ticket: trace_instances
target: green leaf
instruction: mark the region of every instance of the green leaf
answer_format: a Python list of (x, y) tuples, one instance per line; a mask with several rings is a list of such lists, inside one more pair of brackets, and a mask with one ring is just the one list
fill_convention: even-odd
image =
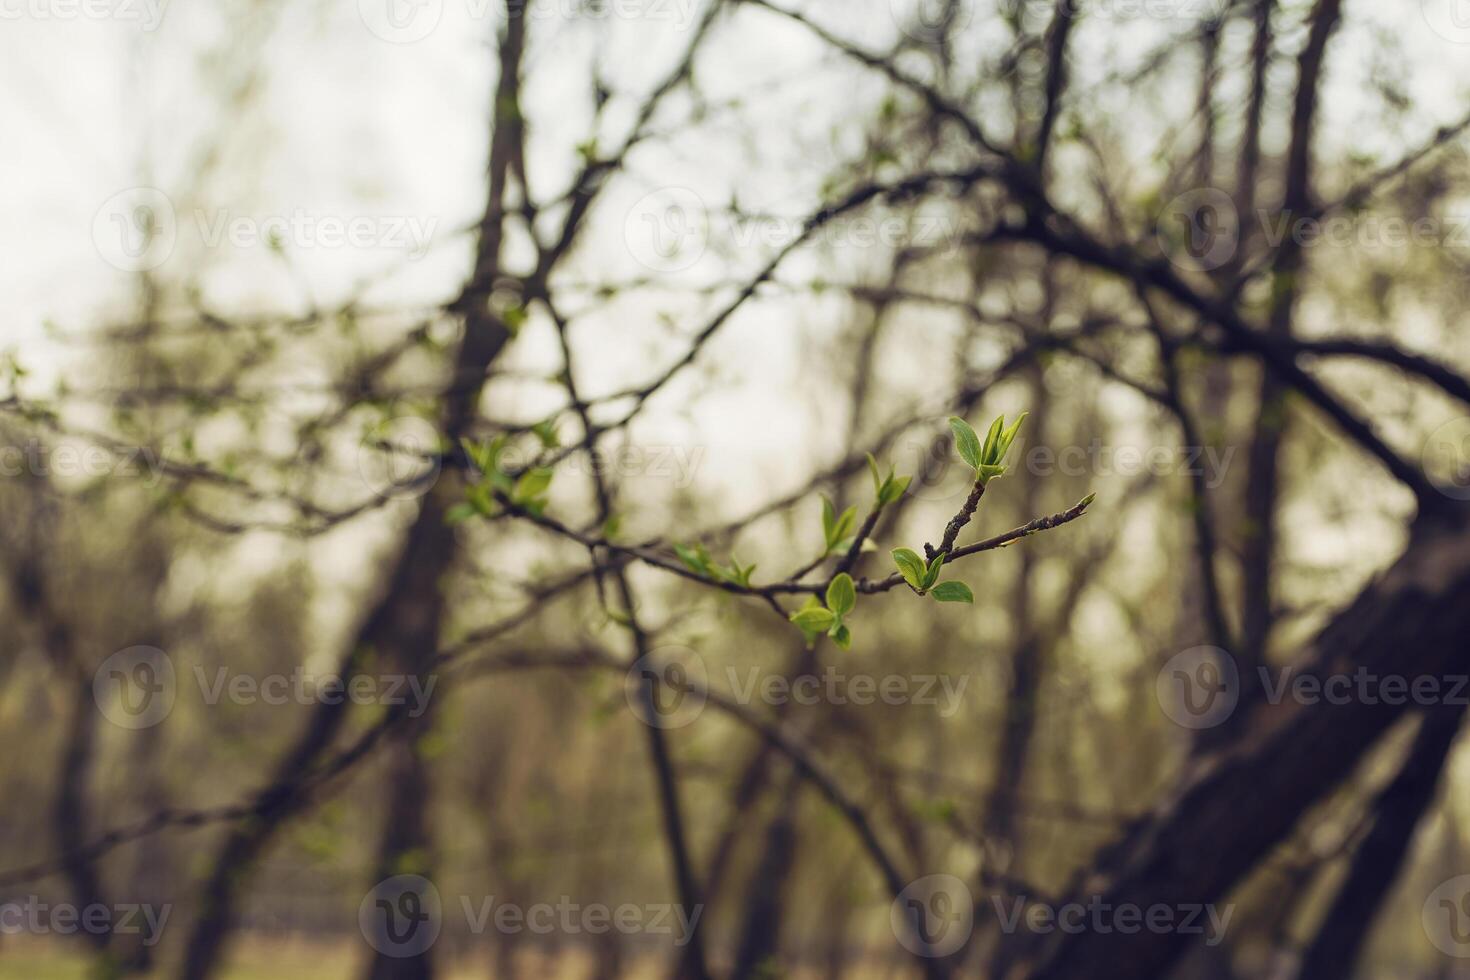
[(559, 447), (560, 443), (555, 420), (548, 419), (532, 426), (532, 431), (538, 437), (544, 449), (554, 449)]
[(803, 625), (798, 621), (798, 617), (811, 610), (825, 611), (816, 597), (809, 595), (803, 605), (797, 612), (792, 614), (790, 618), (796, 624), (803, 634), (808, 648), (812, 647), (818, 637), (831, 626), (826, 626), (814, 629)]
[(823, 494), (821, 498), (822, 502), (822, 522), (825, 541), (830, 544), (834, 539), (834, 531), (836, 524), (836, 516), (835, 507), (830, 498)]
[(1023, 412), (1010, 426), (1004, 429), (999, 436), (996, 457), (992, 462), (999, 463), (1003, 461), (1021, 426), (1027, 417), (1029, 413)]
[(497, 513), (498, 507), (485, 485), (471, 487), (467, 494), (468, 503), (478, 512), (487, 516), (492, 516)]
[(868, 452), (866, 455), (866, 460), (873, 480), (875, 491), (875, 496), (881, 499), (883, 489), (885, 485), (886, 481), (880, 474), (880, 470), (876, 460), (872, 453)]
[(922, 583), (926, 570), (924, 561), (917, 553), (910, 549), (900, 548), (892, 551), (892, 556), (904, 580), (915, 590), (922, 590)]
[(980, 484), (984, 485), (993, 479), (1002, 476), (1006, 471), (1006, 466), (998, 464), (982, 464), (977, 473), (977, 480)]
[(617, 537), (621, 529), (622, 519), (621, 515), (613, 513), (609, 515), (603, 524), (601, 529), (604, 539), (612, 541)]
[(974, 603), (974, 597), (970, 588), (964, 583), (957, 581), (946, 581), (935, 586), (930, 594), (938, 602), (953, 602)]
[(850, 547), (850, 542), (856, 523), (856, 506), (849, 506), (838, 518), (834, 533), (834, 540), (830, 541), (834, 550), (846, 550), (842, 543), (847, 542), (846, 547)]
[(836, 623), (836, 618), (832, 612), (819, 606), (801, 608), (790, 616), (791, 621), (804, 631), (812, 631), (819, 634), (828, 630)]
[(903, 496), (911, 482), (913, 476), (906, 476), (898, 478), (890, 477), (885, 483), (879, 496), (879, 503), (885, 505), (895, 502)]
[(980, 462), (976, 464), (993, 464), (998, 462), (996, 455), (997, 444), (1004, 425), (1004, 416), (1002, 415), (994, 420), (988, 432), (980, 454)]
[(511, 495), (513, 501), (519, 504), (526, 504), (535, 502), (543, 495), (550, 485), (553, 475), (553, 471), (547, 468), (534, 468), (522, 474), (516, 482)]
[(680, 560), (692, 571), (702, 576), (710, 575), (709, 558), (706, 550), (702, 545), (690, 546), (675, 544), (674, 549)]
[(842, 573), (835, 577), (829, 585), (826, 592), (826, 606), (839, 620), (852, 611), (856, 602), (856, 593), (854, 584), (850, 574)]
[(478, 510), (474, 504), (467, 502), (463, 502), (450, 508), (445, 517), (445, 524), (452, 526), (459, 524), (477, 515)]
[(829, 631), (829, 635), (840, 649), (848, 651), (851, 647), (851, 635), (849, 629), (846, 625), (839, 624)]
[(981, 448), (977, 435), (971, 426), (964, 419), (954, 416), (949, 419), (950, 427), (954, 433), (956, 448), (963, 460), (972, 467), (978, 468), (981, 463)]
[(942, 553), (935, 557), (933, 561), (929, 563), (922, 576), (922, 586), (921, 591), (927, 591), (934, 586), (938, 579), (940, 572), (945, 560), (945, 555)]

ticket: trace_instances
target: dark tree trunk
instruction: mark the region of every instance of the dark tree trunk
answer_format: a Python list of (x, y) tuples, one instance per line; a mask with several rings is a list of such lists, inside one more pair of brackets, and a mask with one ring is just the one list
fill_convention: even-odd
[[(1112, 853), (1079, 888), (1073, 898), (1084, 903), (1094, 896), (1110, 905), (1165, 906), (1222, 902), (1242, 879), (1289, 834), (1304, 812), (1335, 789), (1408, 708), (1382, 699), (1352, 699), (1340, 704), (1289, 700), (1257, 714), (1251, 730), (1227, 750), (1199, 761), (1177, 797)], [(1464, 637), (1470, 628), (1470, 525), (1463, 510), (1451, 517), (1439, 512), (1416, 520), (1407, 550), (1381, 578), (1370, 585), (1319, 634), (1307, 663), (1312, 674), (1352, 674), (1359, 667), (1379, 676), (1435, 676), (1467, 669)], [(1074, 980), (1161, 975), (1197, 936), (1171, 932), (1105, 933), (1091, 930), (1068, 936), (1049, 936), (1031, 976)]]
[(1373, 803), (1373, 825), (1353, 856), (1349, 872), (1303, 960), (1300, 975), (1304, 980), (1320, 978), (1349, 978), (1383, 903), (1403, 869), (1417, 828), (1433, 803), (1440, 779), (1465, 713), (1459, 707), (1441, 707), (1426, 713), (1414, 742), (1398, 774)]

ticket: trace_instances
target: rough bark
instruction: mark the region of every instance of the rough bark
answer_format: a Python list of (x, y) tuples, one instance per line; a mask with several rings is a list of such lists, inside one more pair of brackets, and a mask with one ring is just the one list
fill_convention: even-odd
[(1299, 975), (1306, 980), (1319, 977), (1349, 978), (1383, 903), (1404, 868), (1416, 831), (1434, 802), (1441, 776), (1464, 717), (1463, 709), (1452, 706), (1428, 711), (1400, 771), (1373, 803), (1373, 825), (1354, 854), (1349, 871), (1303, 959)]
[[(1126, 903), (1140, 906), (1221, 903), (1244, 877), (1289, 834), (1305, 812), (1332, 792), (1409, 707), (1379, 698), (1351, 698), (1340, 704), (1286, 700), (1258, 713), (1247, 736), (1219, 754), (1199, 760), (1180, 792), (1075, 890), (1073, 899), (1084, 902), (1094, 897), (1115, 907)], [(1440, 510), (1415, 522), (1407, 550), (1381, 578), (1367, 586), (1318, 636), (1303, 666), (1315, 674), (1352, 674), (1360, 667), (1380, 676), (1401, 675), (1409, 679), (1463, 671), (1468, 667), (1463, 638), (1470, 626), (1470, 523), (1461, 509), (1451, 514)], [(1197, 937), (1176, 932), (1089, 932), (1050, 937), (1025, 975), (1047, 978), (1115, 978), (1160, 975)]]

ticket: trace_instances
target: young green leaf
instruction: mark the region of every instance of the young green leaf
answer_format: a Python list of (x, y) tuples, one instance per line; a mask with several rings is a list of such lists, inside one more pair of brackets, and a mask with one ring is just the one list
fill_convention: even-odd
[(938, 602), (956, 602), (973, 603), (974, 597), (970, 588), (964, 583), (957, 581), (946, 581), (935, 586), (930, 594)]
[(856, 593), (853, 581), (850, 575), (846, 573), (841, 573), (835, 577), (829, 585), (826, 592), (826, 604), (828, 609), (840, 620), (853, 610), (856, 602)]
[(977, 473), (977, 481), (982, 485), (986, 485), (991, 480), (1001, 476), (1006, 472), (1006, 466), (998, 464), (982, 464)]
[(680, 560), (692, 571), (701, 576), (710, 576), (709, 557), (706, 550), (702, 545), (690, 546), (675, 544), (674, 549)]
[(956, 416), (949, 418), (949, 425), (954, 434), (956, 449), (963, 460), (972, 467), (978, 468), (982, 461), (980, 443), (974, 430), (966, 421)]
[(849, 547), (856, 523), (856, 506), (850, 506), (838, 517), (834, 535), (834, 539), (831, 543), (833, 550), (844, 550)]
[(926, 570), (925, 562), (917, 553), (910, 549), (900, 548), (892, 551), (892, 556), (899, 571), (906, 582), (917, 591), (922, 591), (922, 585)]
[(790, 615), (790, 620), (802, 630), (818, 633), (825, 632), (832, 628), (837, 619), (832, 612), (819, 606), (803, 607)]
[(999, 463), (1003, 461), (1021, 426), (1027, 417), (1029, 413), (1023, 412), (1010, 426), (1003, 429), (998, 438), (998, 443), (996, 459), (990, 462)]
[(980, 464), (993, 464), (999, 462), (996, 452), (1000, 435), (1004, 426), (1004, 416), (1002, 415), (994, 420), (988, 432), (980, 454)]
[(937, 581), (946, 556), (942, 553), (935, 557), (932, 562), (928, 564), (921, 578), (921, 591), (927, 591), (932, 588)]
[(848, 651), (851, 647), (851, 633), (846, 625), (838, 624), (829, 631), (829, 635), (840, 649)]
[(884, 485), (879, 495), (879, 503), (885, 505), (895, 502), (903, 496), (911, 482), (913, 476), (907, 476), (896, 478), (890, 476)]
[(529, 504), (535, 502), (543, 495), (550, 485), (553, 475), (553, 471), (547, 468), (534, 468), (527, 471), (520, 476), (516, 483), (511, 496), (513, 501), (518, 504)]
[(467, 502), (463, 502), (451, 507), (445, 515), (445, 524), (453, 526), (477, 515), (478, 511), (474, 504)]
[(871, 452), (866, 453), (866, 460), (873, 480), (875, 491), (875, 495), (881, 499), (883, 487), (886, 481), (881, 475), (877, 461)]
[(538, 437), (544, 449), (554, 449), (560, 446), (555, 419), (548, 419), (533, 425), (532, 431)]

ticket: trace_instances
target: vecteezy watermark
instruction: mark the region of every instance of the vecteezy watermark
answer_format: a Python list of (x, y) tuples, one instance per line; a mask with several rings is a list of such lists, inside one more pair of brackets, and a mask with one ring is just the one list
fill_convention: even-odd
[(1421, 923), (1428, 939), (1441, 952), (1456, 959), (1470, 957), (1470, 875), (1459, 875), (1443, 882), (1430, 892), (1421, 909)]
[[(878, 704), (894, 707), (911, 705), (937, 708), (941, 718), (950, 718), (958, 711), (970, 676), (938, 673), (887, 674), (879, 675), (848, 671), (831, 664), (820, 671), (792, 677), (763, 670), (760, 666), (740, 667), (731, 665), (724, 668), (726, 698), (738, 704), (778, 706), (790, 704), (809, 706), (821, 704), (867, 706)], [(685, 727), (700, 716), (708, 700), (708, 669), (701, 655), (686, 647), (671, 645), (653, 651), (633, 664), (625, 676), (625, 693), (630, 709), (645, 723), (664, 729)]]
[[(567, 455), (552, 467), (556, 473), (577, 476), (600, 475), (624, 479), (643, 478), (667, 482), (676, 489), (686, 489), (691, 486), (707, 454), (707, 447), (700, 445), (629, 443), (613, 447), (598, 447), (590, 452), (580, 451)], [(506, 445), (498, 457), (501, 471), (517, 473), (541, 464), (541, 449), (528, 443)]]
[(359, 445), (357, 463), (359, 474), (365, 484), (373, 494), (385, 499), (403, 500), (416, 498), (431, 490), (440, 475), (445, 439), (430, 421), (417, 416), (400, 416), (375, 423), (364, 435)]
[(1458, 44), (1470, 44), (1470, 3), (1465, 0), (1420, 0), (1422, 14), (1432, 30), (1442, 38)]
[(833, 247), (897, 249), (906, 246), (929, 246), (961, 241), (971, 228), (951, 210), (906, 214), (876, 215), (830, 211), (796, 217), (774, 214), (734, 214), (708, 209), (697, 193), (685, 187), (666, 187), (650, 192), (637, 200), (625, 216), (624, 237), (630, 253), (640, 264), (657, 273), (673, 273), (690, 269), (703, 257), (713, 240), (742, 251), (758, 248), (777, 251), (800, 241)]
[(903, 33), (912, 39), (928, 44), (937, 42), (968, 26), (974, 18), (974, 0), (889, 0), (890, 11), (896, 24)]
[(1166, 717), (1182, 727), (1193, 729), (1212, 728), (1226, 721), (1233, 713), (1240, 697), (1240, 680), (1235, 660), (1226, 650), (1212, 646), (1197, 646), (1180, 652), (1171, 657), (1158, 672), (1155, 687), (1157, 699)]
[(165, 5), (164, 0), (0, 0), (0, 21), (32, 20), (45, 22), (112, 21), (137, 24), (142, 31), (151, 32), (161, 26)]
[(1146, 473), (1156, 476), (1179, 475), (1202, 476), (1206, 487), (1215, 489), (1222, 485), (1238, 447), (1192, 446), (1112, 446), (1095, 439), (1085, 446), (1074, 445), (1057, 448), (1044, 445), (1033, 446), (1024, 451), (1023, 458), (1027, 472), (1039, 477), (1048, 477), (1059, 473), (1066, 476), (1140, 476)]
[(344, 215), (326, 214), (296, 208), (289, 213), (262, 216), (234, 214), (230, 209), (207, 210), (197, 209), (193, 214), (196, 230), (204, 246), (213, 249), (226, 244), (239, 250), (262, 247), (280, 248), (288, 244), (298, 249), (387, 248), (403, 251), (411, 261), (421, 258), (427, 251), (438, 223), (436, 217), (415, 215)]
[[(1470, 215), (1428, 216), (1415, 219), (1366, 212), (1317, 215), (1257, 209), (1251, 217), (1255, 231), (1266, 245), (1275, 250), (1289, 242), (1301, 248), (1369, 248), (1402, 249), (1410, 246), (1470, 249)], [(1195, 272), (1215, 271), (1233, 260), (1248, 231), (1230, 195), (1216, 188), (1198, 188), (1171, 199), (1159, 215), (1155, 227), (1156, 239), (1163, 253), (1178, 267)]]
[(324, 249), (385, 249), (403, 252), (411, 261), (424, 257), (439, 223), (436, 217), (419, 215), (337, 214), (298, 208), (279, 214), (239, 214), (227, 208), (192, 210), (189, 221), (182, 221), (169, 196), (155, 187), (128, 188), (106, 199), (93, 217), (92, 240), (105, 261), (124, 272), (141, 272), (159, 268), (174, 252), (181, 232), (190, 230), (203, 248), (216, 249), (227, 246), (239, 250), (260, 248), (305, 250)]
[[(697, 8), (696, 0), (604, 0), (598, 3), (587, 3), (582, 0), (511, 0), (511, 14), (531, 20), (561, 20), (616, 19), (671, 23), (680, 30), (692, 25)], [(446, 0), (357, 0), (359, 13), (366, 28), (381, 40), (396, 44), (410, 44), (425, 39), (437, 29), (444, 17)], [(449, 4), (460, 4), (465, 19), (478, 22), (500, 16), (506, 5), (498, 0), (447, 0)]]
[(1052, 0), (1001, 0), (1000, 7), (1009, 17), (1018, 15), (1036, 23), (1046, 23), (1059, 14), (1075, 18), (1084, 15), (1090, 20), (1130, 21), (1144, 19), (1168, 21), (1181, 20), (1193, 23), (1206, 22), (1219, 19), (1232, 6), (1232, 0), (1066, 0), (1062, 3)]
[[(1288, 700), (1297, 704), (1341, 706), (1351, 704), (1429, 707), (1444, 705), (1470, 708), (1470, 675), (1423, 675), (1382, 674), (1360, 665), (1350, 673), (1319, 673), (1290, 666), (1276, 670), (1262, 664), (1256, 668), (1255, 679), (1266, 703), (1276, 706)], [(1234, 657), (1221, 648), (1202, 645), (1171, 656), (1156, 676), (1156, 690), (1163, 712), (1179, 726), (1193, 729), (1212, 728), (1226, 721), (1237, 708), (1243, 683)]]
[[(196, 664), (188, 674), (194, 684), (184, 690), (197, 690), (201, 702), (209, 707), (225, 702), (239, 706), (301, 704), (351, 704), (405, 707), (409, 716), (417, 718), (425, 712), (437, 682), (437, 675), (391, 674), (356, 674), (345, 680), (341, 675), (314, 673), (298, 667), (287, 673), (248, 674), (221, 665), (212, 669)], [(104, 717), (120, 727), (136, 730), (151, 727), (168, 718), (176, 703), (181, 688), (171, 656), (158, 648), (138, 645), (111, 654), (93, 675), (93, 696)]]
[(670, 937), (673, 946), (682, 947), (690, 941), (704, 909), (696, 905), (691, 913), (683, 905), (662, 903), (613, 905), (579, 902), (562, 895), (554, 901), (523, 904), (502, 901), (492, 895), (459, 895), (447, 910), (435, 884), (424, 876), (404, 874), (381, 880), (360, 903), (358, 915), (359, 928), (370, 946), (383, 955), (399, 958), (421, 955), (437, 941), (450, 913), (462, 918), (462, 929), (476, 936), (492, 931), (505, 935), (604, 935), (612, 932)]
[(890, 904), (890, 926), (900, 945), (915, 955), (934, 958), (950, 956), (964, 946), (973, 931), (974, 919), (974, 902), (972, 894), (962, 880), (949, 874), (932, 874), (909, 883)]
[(0, 903), (0, 935), (30, 935), (34, 936), (82, 934), (96, 936), (121, 935), (142, 935), (141, 944), (151, 948), (158, 942), (172, 910), (170, 903), (156, 906), (147, 903), (91, 904), (82, 906), (66, 903), (49, 904), (32, 894), (23, 900)]
[(1456, 500), (1470, 500), (1470, 416), (1461, 416), (1444, 423), (1434, 430), (1426, 441), (1421, 457), (1421, 465), (1425, 473), (1442, 493)]
[[(1025, 445), (1024, 439), (1017, 442), (1010, 457), (1033, 476), (1107, 477), (1170, 476), (1201, 476), (1206, 487), (1214, 490), (1222, 486), (1237, 454), (1237, 446), (1113, 445), (1094, 439), (1084, 445)], [(913, 475), (906, 494), (922, 501), (962, 500), (973, 487), (974, 471), (958, 457), (946, 418), (935, 416), (915, 423), (894, 441), (890, 456), (899, 472)]]
[(138, 479), (148, 488), (156, 486), (162, 476), (163, 468), (161, 456), (149, 447), (108, 448), (92, 445), (77, 445), (66, 443), (54, 445), (32, 440), (22, 444), (0, 445), (0, 477), (13, 478), (25, 475), (85, 479), (103, 478), (117, 476)]
[(1005, 897), (995, 894), (990, 901), (1002, 931), (1008, 935), (1023, 932), (1043, 935), (1058, 932), (1071, 935), (1086, 933), (1107, 934), (1136, 934), (1142, 932), (1201, 936), (1206, 946), (1215, 946), (1222, 942), (1234, 913), (1234, 904), (1227, 904), (1222, 909), (1211, 903), (1156, 903), (1145, 905), (1130, 903), (1109, 903), (1096, 894), (1084, 901), (1073, 901), (1055, 905), (1023, 896)]

